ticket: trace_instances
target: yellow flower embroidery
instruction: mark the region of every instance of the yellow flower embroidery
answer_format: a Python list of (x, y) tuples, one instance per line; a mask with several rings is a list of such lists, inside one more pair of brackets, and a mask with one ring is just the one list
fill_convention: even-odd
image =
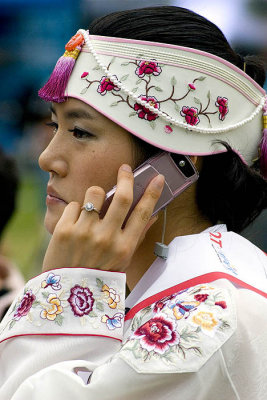
[(113, 288), (109, 288), (105, 283), (102, 287), (102, 292), (104, 292), (106, 299), (107, 297), (107, 302), (110, 308), (114, 309), (117, 307), (117, 303), (121, 302), (120, 301), (120, 297)]
[(213, 329), (218, 323), (214, 318), (212, 313), (210, 312), (200, 311), (192, 318), (193, 322), (205, 329), (209, 330), (209, 331), (213, 330)]
[(63, 312), (63, 307), (62, 309), (61, 303), (59, 299), (55, 294), (50, 294), (47, 299), (47, 301), (50, 305), (51, 306), (47, 306), (40, 314), (41, 318), (51, 320), (51, 321), (55, 320), (57, 315)]

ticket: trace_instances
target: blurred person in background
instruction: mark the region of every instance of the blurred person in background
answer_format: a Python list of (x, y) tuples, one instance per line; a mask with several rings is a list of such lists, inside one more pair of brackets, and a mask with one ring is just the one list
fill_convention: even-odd
[[(4, 153), (4, 152), (0, 147), (0, 185), (1, 189), (0, 204), (0, 240), (2, 239), (4, 231), (10, 220), (15, 210), (17, 193), (19, 182), (17, 167), (14, 159)], [(2, 319), (6, 311), (7, 310), (20, 289), (24, 286), (24, 280), (18, 269), (13, 263), (13, 262), (1, 254), (0, 257), (0, 319)]]
[[(264, 399), (266, 395), (267, 342), (266, 283), (267, 257), (261, 250), (237, 234), (252, 222), (267, 205), (267, 98), (263, 86), (265, 75), (264, 66), (254, 57), (240, 57), (230, 46), (221, 31), (212, 23), (195, 13), (179, 7), (153, 7), (113, 13), (92, 23), (88, 32), (82, 29), (68, 43), (49, 80), (39, 93), (44, 100), (51, 102), (51, 126), (54, 137), (38, 160), (41, 168), (49, 173), (45, 226), (52, 236), (44, 259), (42, 273), (28, 282), (7, 313), (0, 327), (0, 367), (0, 397), (6, 400), (89, 399), (166, 399), (205, 400)], [(163, 190), (167, 190), (162, 174), (154, 177), (133, 209), (133, 169), (160, 152), (172, 152), (180, 167), (198, 168), (201, 177), (155, 216), (151, 215)], [(101, 213), (106, 194), (117, 183), (117, 188), (106, 214)], [(125, 301), (125, 280), (130, 294)], [(168, 182), (168, 167), (165, 174)]]

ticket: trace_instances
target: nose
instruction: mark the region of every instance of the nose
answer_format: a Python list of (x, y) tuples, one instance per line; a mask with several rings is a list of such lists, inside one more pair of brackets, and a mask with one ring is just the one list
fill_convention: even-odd
[(67, 172), (67, 161), (66, 157), (67, 153), (64, 149), (64, 147), (60, 139), (59, 133), (57, 132), (48, 145), (39, 157), (39, 165), (42, 170), (53, 173), (62, 177), (66, 176)]

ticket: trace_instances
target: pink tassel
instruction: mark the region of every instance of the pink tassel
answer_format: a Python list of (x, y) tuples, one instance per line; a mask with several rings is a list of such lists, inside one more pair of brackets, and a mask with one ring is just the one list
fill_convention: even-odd
[(262, 174), (265, 179), (267, 179), (267, 98), (266, 96), (265, 104), (263, 108), (263, 136), (260, 145), (260, 169)]
[(54, 69), (49, 79), (42, 89), (40, 89), (38, 93), (41, 98), (46, 101), (50, 101), (59, 103), (65, 101), (65, 90), (76, 60), (80, 52), (80, 48), (76, 48), (74, 51), (68, 52), (70, 51), (65, 51), (64, 55), (60, 57), (56, 64)]
[(63, 56), (59, 58), (55, 67), (47, 83), (40, 89), (38, 93), (40, 97), (46, 101), (51, 101), (59, 103), (65, 101), (65, 91), (69, 79), (76, 61), (80, 53), (82, 44), (84, 43), (84, 39), (82, 33), (78, 33), (72, 37), (65, 47), (65, 52)]

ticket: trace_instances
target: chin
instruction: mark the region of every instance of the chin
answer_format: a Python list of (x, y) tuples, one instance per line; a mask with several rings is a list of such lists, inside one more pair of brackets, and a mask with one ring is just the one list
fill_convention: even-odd
[(53, 215), (47, 210), (44, 220), (44, 226), (47, 231), (52, 235), (56, 226), (56, 225), (60, 218), (60, 216)]

